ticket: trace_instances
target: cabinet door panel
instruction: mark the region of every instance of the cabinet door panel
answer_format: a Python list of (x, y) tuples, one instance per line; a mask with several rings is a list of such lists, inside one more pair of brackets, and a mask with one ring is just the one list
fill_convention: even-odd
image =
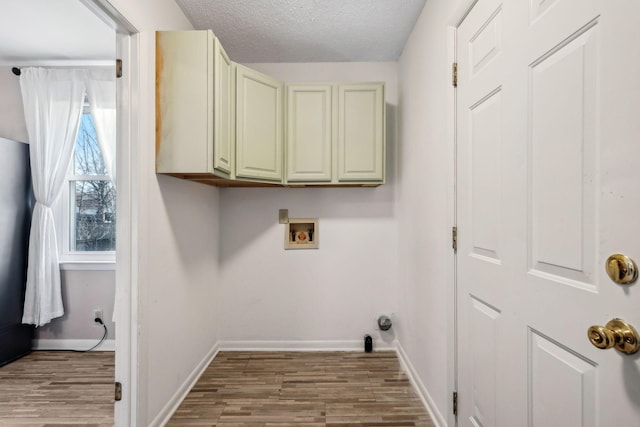
[(270, 77), (243, 66), (237, 64), (236, 131), (236, 176), (240, 178), (246, 178), (282, 182), (282, 148), (283, 144), (282, 131), (282, 83)]
[(215, 40), (214, 61), (214, 111), (214, 156), (213, 163), (214, 169), (230, 174), (232, 173), (233, 145), (233, 99), (234, 95), (233, 88), (233, 84), (232, 63), (218, 40)]
[(339, 95), (338, 105), (338, 181), (380, 181), (384, 179), (384, 105), (384, 86), (380, 84), (353, 84), (349, 85), (339, 85), (338, 90)]
[(174, 173), (179, 172), (210, 173), (212, 169), (213, 147), (212, 123), (213, 115), (213, 74), (211, 70), (209, 53), (212, 49), (213, 35), (210, 31), (157, 32), (156, 75), (156, 118), (156, 169), (158, 173)]
[(288, 86), (287, 108), (288, 112), (287, 131), (287, 180), (300, 182), (323, 181), (330, 181), (332, 170), (331, 166), (332, 124), (332, 86), (328, 84), (319, 84), (317, 85), (292, 85)]

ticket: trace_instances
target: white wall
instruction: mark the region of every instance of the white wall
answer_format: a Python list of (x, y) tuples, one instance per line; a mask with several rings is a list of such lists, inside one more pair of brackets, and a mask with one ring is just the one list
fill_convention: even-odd
[(111, 0), (111, 4), (140, 31), (134, 40), (140, 53), (139, 72), (133, 79), (139, 81), (139, 88), (134, 96), (137, 101), (136, 133), (132, 141), (138, 153), (139, 160), (133, 167), (136, 218), (131, 218), (134, 232), (134, 245), (137, 249), (138, 270), (134, 273), (139, 291), (138, 322), (138, 376), (137, 425), (147, 426), (168, 410), (167, 406), (199, 363), (203, 361), (218, 339), (215, 305), (218, 282), (218, 189), (155, 174), (155, 31), (189, 29), (193, 28), (173, 0), (148, 0), (132, 2), (128, 0)]
[(452, 193), (453, 171), (453, 151), (450, 125), (453, 119), (453, 92), (451, 88), (451, 60), (448, 49), (447, 26), (455, 24), (455, 17), (460, 18), (462, 0), (429, 0), (415, 26), (399, 62), (399, 142), (398, 167), (399, 171), (398, 194), (399, 232), (402, 237), (411, 234), (417, 238), (404, 240), (399, 250), (400, 311), (404, 319), (398, 328), (399, 341), (415, 368), (421, 381), (437, 408), (435, 416), (443, 425), (449, 417), (448, 373), (451, 368), (447, 352), (450, 344), (453, 315), (449, 310), (453, 283), (453, 257), (451, 247), (451, 227), (453, 223)]
[[(397, 312), (397, 250), (394, 154), (396, 147), (397, 63), (332, 63), (296, 64), (248, 64), (253, 68), (287, 82), (304, 81), (386, 81), (388, 158), (387, 184), (376, 188), (340, 188), (222, 189), (221, 194), (221, 228), (220, 233), (221, 291), (219, 295), (221, 340), (322, 341), (329, 345), (338, 341), (352, 341), (361, 348), (364, 334), (370, 332), (379, 345), (388, 346), (393, 335), (385, 334), (386, 343), (374, 329), (375, 312)], [(284, 250), (284, 225), (278, 224), (279, 208), (289, 209), (289, 217), (319, 217), (319, 250)]]
[(103, 309), (103, 321), (108, 330), (108, 340), (115, 340), (115, 325), (112, 321), (114, 299), (115, 295), (115, 271), (76, 271), (66, 270), (61, 272), (62, 291), (65, 313), (62, 317), (55, 319), (49, 324), (36, 329), (35, 340), (93, 340), (97, 341), (103, 336), (103, 328), (93, 322), (93, 309)]

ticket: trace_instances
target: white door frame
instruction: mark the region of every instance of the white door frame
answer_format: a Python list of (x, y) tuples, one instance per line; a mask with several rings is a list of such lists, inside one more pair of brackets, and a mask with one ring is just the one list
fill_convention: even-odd
[(117, 243), (116, 260), (116, 298), (115, 323), (116, 327), (115, 380), (121, 383), (123, 388), (122, 399), (114, 405), (114, 424), (120, 427), (135, 426), (137, 417), (137, 363), (138, 345), (137, 326), (138, 322), (137, 249), (136, 241), (137, 217), (137, 193), (135, 183), (135, 176), (132, 166), (137, 164), (139, 155), (134, 145), (132, 136), (138, 133), (138, 80), (139, 58), (137, 29), (106, 0), (79, 0), (116, 32), (116, 57), (123, 60), (123, 76), (117, 80), (117, 163), (117, 172), (116, 239)]
[[(455, 253), (452, 249), (447, 267), (449, 288), (447, 294), (448, 315), (447, 320), (447, 368), (448, 400), (446, 417), (448, 426), (457, 426), (457, 419), (453, 412), (453, 394), (458, 388), (457, 319), (457, 259)], [(450, 230), (457, 225), (457, 137), (456, 90), (451, 80), (447, 84), (448, 88), (446, 109), (449, 113), (446, 121), (448, 154), (452, 165), (448, 168), (447, 181), (447, 199), (448, 217), (450, 221)], [(479, 0), (461, 0), (446, 24), (447, 38), (447, 75), (452, 77), (452, 65), (457, 62), (457, 35), (458, 27)]]
[(119, 33), (117, 39), (118, 58), (123, 60), (123, 75), (120, 79), (118, 87), (122, 102), (118, 104), (118, 122), (122, 124), (118, 131), (118, 139), (117, 164), (123, 166), (118, 168), (117, 181), (117, 225), (116, 282), (117, 308), (115, 312), (116, 319), (116, 344), (115, 379), (123, 385), (122, 401), (116, 403), (114, 409), (114, 420), (116, 426), (135, 426), (137, 417), (137, 387), (138, 309), (137, 262), (136, 227), (137, 221), (136, 208), (137, 194), (132, 166), (137, 164), (138, 155), (131, 136), (137, 133), (137, 113), (136, 104), (132, 101), (136, 99), (137, 87), (137, 75), (134, 71), (137, 64), (136, 57), (138, 50), (136, 46), (137, 35)]
[[(447, 386), (448, 395), (446, 413), (447, 426), (457, 427), (457, 420), (453, 412), (453, 393), (457, 391), (457, 277), (456, 252), (451, 248), (447, 268), (447, 281), (450, 285), (447, 291)], [(451, 81), (443, 83), (447, 84), (447, 98), (446, 111), (450, 113), (446, 117), (448, 157), (451, 163), (447, 170), (447, 218), (449, 219), (448, 232), (453, 234), (453, 228), (457, 225), (456, 202), (456, 166), (456, 91)], [(447, 29), (447, 75), (452, 76), (452, 67), (456, 60), (456, 42), (457, 22), (454, 27), (448, 22)], [(453, 245), (453, 235), (451, 239)]]

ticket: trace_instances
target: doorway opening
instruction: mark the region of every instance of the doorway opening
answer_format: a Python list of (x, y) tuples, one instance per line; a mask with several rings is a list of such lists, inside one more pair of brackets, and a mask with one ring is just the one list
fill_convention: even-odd
[[(137, 58), (131, 47), (136, 29), (105, 0), (64, 0), (53, 4), (44, 0), (28, 0), (10, 5), (3, 18), (3, 28), (0, 32), (0, 71), (4, 70), (0, 85), (13, 88), (4, 92), (0, 104), (13, 104), (13, 114), (7, 117), (8, 124), (0, 120), (0, 137), (6, 136), (19, 141), (28, 142), (24, 120), (20, 95), (19, 78), (10, 73), (12, 68), (38, 67), (62, 69), (116, 69), (116, 59), (123, 59), (125, 72), (116, 82), (114, 93), (117, 126), (114, 131), (116, 149), (112, 159), (115, 168), (109, 172), (98, 140), (99, 129), (81, 129), (85, 137), (83, 141), (78, 140), (65, 187), (66, 195), (58, 205), (56, 216), (60, 244), (62, 289), (65, 315), (36, 330), (34, 350), (86, 350), (99, 343), (104, 329), (94, 318), (99, 317), (108, 333), (103, 342), (93, 350), (102, 352), (99, 364), (100, 381), (105, 387), (110, 416), (117, 425), (128, 425), (131, 418), (132, 394), (128, 392), (113, 412), (113, 382), (115, 378), (132, 390), (135, 372), (129, 357), (137, 342), (131, 340), (131, 292), (136, 289), (131, 280), (131, 204), (132, 196), (130, 166), (132, 162), (129, 138), (131, 131), (131, 91), (133, 68)], [(50, 353), (49, 359), (60, 359), (65, 353)], [(67, 367), (75, 362), (61, 360), (62, 366)], [(88, 108), (85, 114), (88, 122), (93, 119)], [(74, 352), (72, 357), (83, 356)], [(110, 380), (103, 375), (108, 371)]]

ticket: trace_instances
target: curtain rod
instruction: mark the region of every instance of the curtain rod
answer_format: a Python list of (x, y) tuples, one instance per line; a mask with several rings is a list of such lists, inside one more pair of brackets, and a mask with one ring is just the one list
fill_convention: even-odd
[[(100, 60), (95, 60), (93, 61), (84, 61), (80, 63), (71, 63), (67, 64), (61, 63), (50, 64), (44, 63), (36, 63), (33, 65), (25, 65), (22, 67), (28, 67), (33, 66), (33, 67), (56, 68), (64, 69), (69, 68), (78, 68), (101, 69), (106, 69), (115, 67), (114, 61)], [(14, 75), (19, 76), (21, 75), (21, 67), (12, 67), (11, 71)]]

